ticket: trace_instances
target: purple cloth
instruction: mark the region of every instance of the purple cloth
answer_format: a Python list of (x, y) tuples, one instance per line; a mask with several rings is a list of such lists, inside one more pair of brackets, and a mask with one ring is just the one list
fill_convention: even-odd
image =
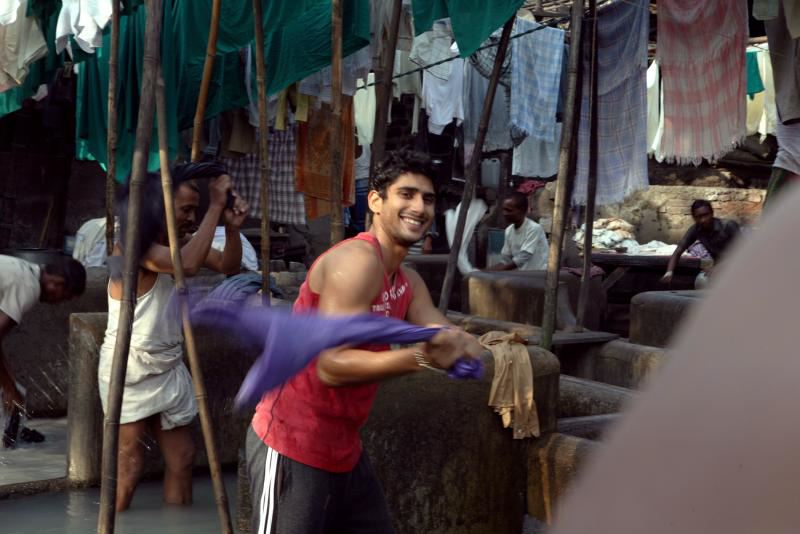
[[(323, 350), (345, 345), (358, 346), (372, 344), (409, 344), (427, 341), (434, 337), (441, 329), (418, 327), (396, 319), (370, 314), (337, 317), (312, 314), (295, 314), (262, 307), (243, 308), (235, 312), (226, 307), (206, 307), (201, 311), (193, 313), (193, 322), (226, 329), (231, 334), (261, 347), (261, 354), (249, 371), (236, 398), (237, 406), (253, 405), (259, 401), (264, 393), (282, 384), (301, 371)], [(482, 374), (482, 362), (461, 357), (448, 372), (449, 376), (456, 378), (479, 378)]]

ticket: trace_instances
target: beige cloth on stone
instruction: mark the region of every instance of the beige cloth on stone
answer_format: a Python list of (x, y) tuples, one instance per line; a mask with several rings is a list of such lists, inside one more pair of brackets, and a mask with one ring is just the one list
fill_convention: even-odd
[(513, 427), (513, 439), (522, 439), (530, 437), (537, 437), (541, 434), (534, 395), (533, 373), (528, 350), (519, 334), (496, 331), (485, 333), (479, 340), (480, 344), (492, 352), (495, 363), (495, 372), (488, 404), (501, 416), (504, 428)]

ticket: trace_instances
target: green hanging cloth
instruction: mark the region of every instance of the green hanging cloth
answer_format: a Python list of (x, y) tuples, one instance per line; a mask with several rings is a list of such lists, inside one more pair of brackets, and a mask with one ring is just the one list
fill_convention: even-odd
[(412, 2), (415, 31), (417, 35), (429, 31), (436, 20), (449, 17), (451, 21), (455, 39), (458, 45), (461, 57), (467, 57), (476, 51), (491, 34), (506, 23), (517, 11), (523, 5), (523, 0), (415, 0)]
[(748, 50), (746, 53), (746, 91), (748, 96), (752, 99), (754, 95), (765, 90), (765, 88), (760, 73), (758, 62), (758, 57), (759, 51), (755, 50)]
[[(331, 61), (332, 0), (272, 0), (266, 4), (262, 19), (265, 36), (264, 46), (268, 94), (276, 94), (292, 84), (330, 65)], [(370, 41), (370, 9), (369, 0), (343, 0), (343, 58), (368, 45)]]
[[(212, 0), (174, 0), (165, 3), (161, 47), (167, 109), (169, 159), (174, 160), (180, 148), (179, 131), (192, 127), (204, 65)], [(224, 111), (247, 105), (248, 101), (244, 78), (244, 66), (238, 52), (253, 40), (253, 22), (250, 0), (225, 0), (221, 13), (217, 50), (204, 118), (210, 118)], [(118, 108), (117, 181), (124, 184), (130, 174), (139, 106), (146, 17), (142, 2), (132, 2), (128, 7), (129, 14), (120, 19), (119, 70), (117, 96)], [(102, 46), (81, 67), (78, 83), (77, 122), (77, 157), (81, 159), (96, 159), (104, 168), (107, 161), (106, 143), (107, 139), (108, 52), (110, 48), (110, 34), (106, 32)], [(155, 120), (149, 154), (148, 171), (157, 171), (159, 167), (157, 130)]]

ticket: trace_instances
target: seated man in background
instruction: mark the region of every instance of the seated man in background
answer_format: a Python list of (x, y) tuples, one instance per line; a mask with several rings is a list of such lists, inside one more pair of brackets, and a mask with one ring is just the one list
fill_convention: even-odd
[[(740, 233), (739, 225), (734, 221), (721, 219), (714, 217), (713, 209), (709, 201), (703, 199), (699, 199), (694, 201), (691, 207), (691, 213), (695, 223), (688, 230), (681, 240), (669, 261), (667, 271), (660, 281), (664, 283), (671, 283), (674, 270), (677, 266), (681, 255), (698, 240), (709, 253), (715, 265), (725, 251)], [(706, 279), (713, 269), (713, 265), (705, 268), (694, 283), (698, 289), (705, 285)]]
[(505, 240), (501, 255), (504, 262), (485, 269), (489, 271), (526, 270), (546, 270), (548, 261), (549, 245), (543, 228), (537, 223), (527, 217), (528, 207), (528, 199), (525, 194), (518, 192), (512, 192), (503, 203), (503, 214), (509, 225), (505, 231)]

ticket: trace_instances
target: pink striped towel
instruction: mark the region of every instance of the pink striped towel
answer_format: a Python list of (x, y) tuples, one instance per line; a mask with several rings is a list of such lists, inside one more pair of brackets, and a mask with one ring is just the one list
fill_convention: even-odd
[(661, 149), (667, 161), (685, 165), (690, 164), (699, 165), (704, 158), (713, 162), (734, 148), (746, 134), (745, 80), (745, 53), (748, 33), (747, 0), (660, 0), (658, 4), (658, 29), (657, 60), (661, 68), (663, 88), (664, 126)]

